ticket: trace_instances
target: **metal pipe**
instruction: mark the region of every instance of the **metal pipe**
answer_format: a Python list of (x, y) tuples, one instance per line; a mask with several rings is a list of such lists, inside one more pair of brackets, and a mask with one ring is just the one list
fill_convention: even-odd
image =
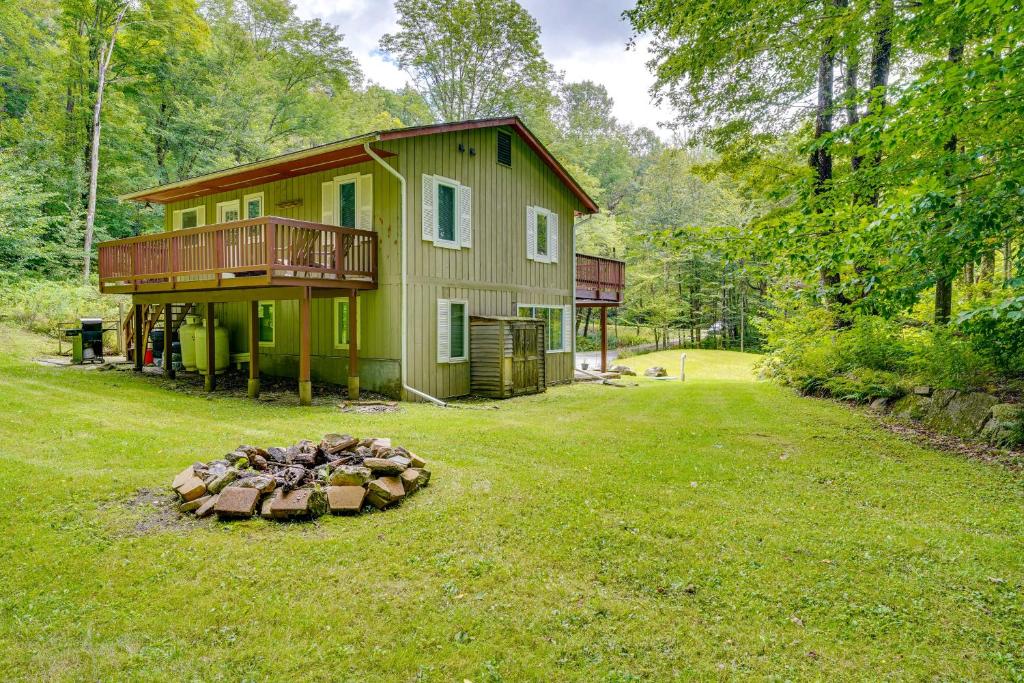
[(407, 317), (407, 291), (408, 287), (406, 267), (409, 235), (408, 230), (407, 199), (407, 186), (405, 177), (384, 161), (370, 146), (369, 142), (363, 144), (364, 152), (398, 180), (401, 190), (401, 279), (402, 303), (401, 330), (401, 375), (402, 387), (410, 393), (441, 407), (448, 407), (448, 403), (414, 388), (409, 385), (407, 379), (407, 330), (408, 326)]

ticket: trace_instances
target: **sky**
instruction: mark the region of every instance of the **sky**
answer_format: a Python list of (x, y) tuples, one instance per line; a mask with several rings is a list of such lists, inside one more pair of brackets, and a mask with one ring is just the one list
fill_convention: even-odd
[[(541, 41), (546, 57), (570, 81), (590, 80), (603, 84), (615, 102), (614, 113), (620, 121), (636, 126), (648, 126), (667, 139), (669, 132), (658, 128), (658, 123), (670, 120), (673, 116), (667, 107), (658, 108), (652, 102), (648, 91), (654, 80), (646, 65), (648, 40), (641, 40), (635, 49), (627, 51), (626, 46), (631, 34), (630, 26), (621, 17), (622, 11), (633, 6), (631, 0), (519, 0), (521, 5), (535, 17), (541, 26)], [(389, 88), (398, 88), (409, 82), (409, 77), (386, 59), (377, 49), (379, 37), (397, 29), (396, 16), (392, 3), (386, 0), (291, 0), (296, 4), (299, 15), (307, 19), (317, 17), (336, 25), (345, 36), (345, 42), (359, 60), (368, 79)]]

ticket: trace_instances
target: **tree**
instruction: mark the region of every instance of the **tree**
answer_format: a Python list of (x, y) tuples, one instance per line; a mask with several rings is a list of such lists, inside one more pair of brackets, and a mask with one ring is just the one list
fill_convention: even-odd
[(519, 114), (530, 123), (543, 122), (555, 101), (549, 89), (555, 74), (542, 52), (537, 21), (514, 0), (396, 0), (399, 30), (381, 37), (380, 48), (409, 74), (438, 120), (451, 121)]

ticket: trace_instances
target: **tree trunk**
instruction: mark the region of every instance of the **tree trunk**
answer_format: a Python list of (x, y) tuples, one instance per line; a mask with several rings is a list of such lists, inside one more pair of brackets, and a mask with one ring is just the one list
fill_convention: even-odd
[(90, 176), (84, 242), (83, 281), (88, 285), (91, 271), (91, 253), (95, 222), (99, 165), (99, 150), (101, 135), (101, 115), (106, 79), (115, 45), (117, 34), (128, 7), (127, 2), (121, 8), (114, 22), (110, 42), (100, 52), (96, 98), (93, 110), (91, 142), (90, 143)]
[[(823, 40), (818, 62), (817, 83), (817, 100), (815, 113), (814, 136), (815, 141), (820, 141), (832, 132), (832, 126), (834, 90), (834, 48), (832, 39), (829, 35)], [(815, 173), (814, 180), (814, 194), (820, 197), (829, 191), (833, 173), (833, 157), (829, 148), (822, 145), (815, 149), (810, 158), (810, 164)], [(826, 290), (826, 296), (831, 296), (836, 303), (840, 303), (842, 295), (833, 293), (841, 283), (840, 273), (836, 270), (823, 270), (821, 276), (822, 283)], [(837, 0), (836, 6), (843, 0)], [(817, 210), (821, 212), (820, 205)]]
[(952, 278), (946, 277), (941, 277), (936, 280), (935, 291), (934, 316), (934, 323), (937, 325), (944, 325), (948, 324), (951, 314), (952, 298)]

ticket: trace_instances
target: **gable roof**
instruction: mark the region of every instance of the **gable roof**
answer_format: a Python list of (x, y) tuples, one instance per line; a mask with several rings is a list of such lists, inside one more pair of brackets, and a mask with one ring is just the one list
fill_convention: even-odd
[[(517, 116), (512, 116), (382, 130), (217, 171), (119, 196), (121, 201), (141, 201), (163, 203), (194, 198), (310, 173), (318, 169), (346, 166), (372, 160), (362, 147), (369, 143), (483, 128), (509, 127), (524, 141), (580, 201), (589, 213), (598, 212), (598, 206), (561, 164)], [(395, 156), (390, 151), (373, 149), (381, 157)]]

